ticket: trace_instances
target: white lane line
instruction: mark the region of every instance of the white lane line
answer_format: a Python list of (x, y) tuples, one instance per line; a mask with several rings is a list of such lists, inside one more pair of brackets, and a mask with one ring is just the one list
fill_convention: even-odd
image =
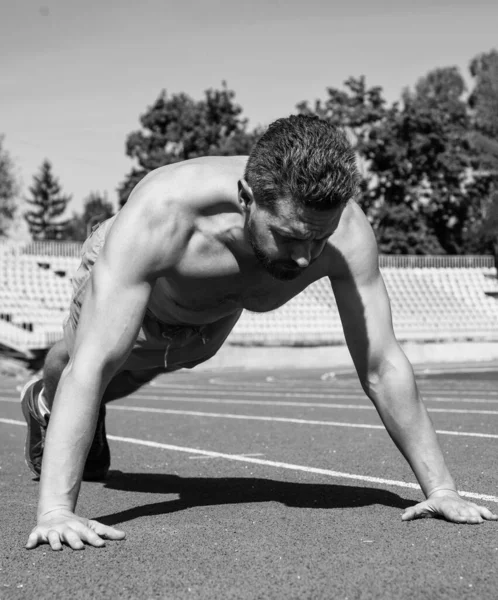
[(26, 426), (26, 423), (24, 422), (19, 421), (11, 419), (1, 418), (0, 417), (0, 422), (7, 424), (19, 425)]
[[(339, 388), (336, 386), (316, 392), (316, 388), (296, 388), (294, 385), (291, 392), (281, 388), (266, 389), (263, 391), (254, 391), (254, 386), (247, 386), (234, 382), (234, 390), (221, 390), (201, 385), (186, 385), (171, 383), (165, 384), (159, 383), (155, 383), (149, 388), (168, 390), (173, 391), (177, 393), (185, 391), (195, 391), (199, 393), (226, 395), (247, 395), (251, 396), (255, 395), (259, 396), (263, 394), (269, 396), (298, 397), (304, 395), (311, 397), (320, 398), (328, 397), (331, 395), (343, 395), (364, 397), (365, 393), (361, 389), (349, 388)], [(496, 391), (484, 390), (477, 390), (473, 387), (467, 390), (460, 387), (454, 390), (445, 388), (439, 389), (421, 389), (422, 396), (439, 395), (449, 398), (461, 398), (467, 393), (485, 397), (493, 397), (498, 400), (498, 394)], [(144, 389), (150, 389), (146, 387)]]
[[(311, 402), (277, 401), (237, 400), (210, 398), (201, 398), (184, 396), (176, 397), (170, 396), (166, 397), (151, 395), (134, 394), (132, 398), (141, 400), (165, 402), (190, 403), (230, 405), (249, 405), (273, 407), (321, 408), (332, 409), (363, 410), (372, 411), (376, 410), (374, 406), (370, 405), (347, 404), (341, 403), (317, 403)], [(498, 415), (498, 410), (462, 409), (457, 409), (435, 408), (428, 407), (427, 410), (431, 413), (482, 415)], [(16, 404), (19, 403), (19, 399), (0, 397), (0, 402), (12, 403)], [(108, 408), (115, 408), (113, 405)]]
[[(350, 381), (346, 381), (332, 378), (325, 382), (317, 382), (308, 387), (302, 380), (296, 380), (296, 383), (290, 383), (287, 386), (285, 381), (265, 382), (253, 382), (241, 380), (224, 381), (211, 379), (209, 382), (211, 386), (218, 385), (225, 387), (232, 386), (251, 389), (258, 388), (263, 388), (266, 390), (277, 389), (284, 389), (291, 387), (301, 392), (312, 392), (318, 389), (338, 388), (342, 390), (358, 390), (358, 379), (354, 378)], [(436, 393), (443, 391), (447, 391), (456, 393), (467, 392), (474, 392), (480, 388), (484, 388), (483, 393), (487, 393), (496, 395), (497, 392), (489, 390), (490, 385), (494, 382), (474, 382), (470, 383), (467, 381), (450, 382), (446, 381), (442, 382), (434, 382), (421, 379), (416, 376), (417, 384), (420, 388), (426, 391), (432, 390)], [(185, 384), (172, 382), (162, 383), (158, 380), (153, 384), (158, 387), (177, 386), (182, 386)], [(205, 382), (202, 382), (189, 387), (195, 387), (199, 385), (207, 386)]]
[[(223, 395), (227, 396), (240, 395), (245, 396), (250, 394), (240, 393), (235, 391), (231, 394), (227, 392), (223, 394), (209, 390), (207, 394), (217, 395), (215, 398), (192, 396), (176, 395), (178, 396), (150, 394), (145, 390), (141, 388), (140, 392), (128, 396), (142, 400), (179, 402), (183, 401), (190, 402), (196, 402), (238, 404), (249, 404), (273, 406), (295, 406), (324, 408), (329, 407), (357, 408), (359, 409), (366, 408), (370, 409), (371, 405), (348, 405), (341, 403), (322, 403), (285, 401), (247, 400), (239, 400), (231, 398), (227, 400), (221, 399), (217, 396)], [(422, 397), (425, 403), (486, 404), (498, 404), (498, 399), (465, 399), (442, 397), (429, 397), (422, 394)], [(368, 400), (365, 394), (352, 395), (336, 394), (332, 393), (326, 394), (305, 395), (310, 397), (321, 398), (331, 400), (342, 400), (346, 399), (363, 401)], [(4, 392), (4, 396), (0, 401), (19, 403), (19, 393), (8, 394)], [(297, 394), (293, 395), (289, 394), (274, 394), (273, 397), (291, 397), (302, 398), (304, 395)], [(437, 412), (445, 412), (450, 409), (428, 409)], [(259, 397), (262, 394), (254, 394)], [(455, 409), (465, 411), (465, 409)]]
[[(370, 405), (366, 405), (335, 403), (326, 403), (279, 401), (234, 400), (211, 398), (200, 398), (184, 396), (176, 397), (167, 396), (167, 397), (136, 394), (132, 398), (143, 400), (147, 400), (167, 402), (189, 402), (209, 404), (244, 405), (252, 405), (274, 407), (274, 406), (285, 407), (324, 408), (360, 410), (376, 410), (374, 406)], [(458, 409), (432, 408), (427, 408), (428, 412), (440, 413), (473, 414), (498, 415), (498, 410)]]
[[(170, 399), (169, 393), (159, 396), (154, 393), (158, 388), (167, 392), (173, 392), (178, 395), (174, 398), (183, 397), (184, 391), (193, 392), (207, 396), (215, 395), (217, 400), (221, 396), (261, 397), (290, 398), (300, 399), (304, 396), (313, 399), (365, 400), (367, 398), (365, 392), (350, 390), (334, 390), (324, 393), (301, 391), (288, 392), (284, 391), (267, 391), (263, 392), (237, 389), (231, 390), (215, 390), (208, 388), (193, 386), (164, 385), (144, 386), (140, 390), (141, 397), (146, 395), (152, 399)], [(460, 392), (454, 396), (448, 394), (439, 396), (426, 393), (422, 391), (422, 397), (427, 402), (433, 402), (480, 403), (498, 404), (498, 398), (495, 392), (490, 393), (490, 397), (467, 397)], [(18, 392), (12, 391), (4, 391), (5, 396), (18, 398)], [(485, 392), (479, 392), (476, 396), (486, 396)], [(185, 397), (190, 399), (191, 395)]]
[[(120, 436), (106, 435), (110, 440), (140, 445), (153, 448), (180, 452), (214, 458), (222, 458), (235, 461), (261, 465), (328, 476), (337, 478), (354, 480), (391, 486), (420, 490), (420, 485), (413, 483), (348, 473), (306, 466), (255, 458), (247, 455), (228, 454), (187, 447), (183, 447), (145, 440)], [(498, 497), (496, 496), (463, 491), (458, 491), (461, 496), (479, 500), (498, 503)], [(10, 424), (25, 426), (24, 422), (0, 418), (0, 422)]]
[[(319, 392), (308, 390), (297, 390), (294, 387), (292, 392), (281, 390), (272, 390), (256, 391), (241, 389), (241, 386), (237, 386), (238, 389), (228, 390), (215, 390), (208, 388), (195, 386), (167, 385), (159, 384), (153, 386), (141, 388), (143, 392), (150, 390), (153, 392), (159, 389), (178, 394), (185, 392), (194, 392), (208, 395), (227, 396), (256, 396), (294, 398), (300, 398), (304, 396), (317, 399), (328, 398), (339, 398), (364, 399), (367, 395), (360, 390), (346, 389), (333, 389), (329, 391)], [(453, 396), (449, 390), (428, 392), (421, 389), (421, 394), (424, 399), (432, 401), (489, 402), (493, 403), (498, 403), (498, 394), (495, 392), (479, 392), (475, 390), (469, 391), (469, 395), (475, 395), (478, 397), (470, 401), (462, 390), (458, 390)]]
[[(303, 394), (294, 392), (282, 392), (264, 393), (234, 390), (232, 391), (218, 391), (198, 389), (189, 390), (189, 392), (194, 391), (207, 396), (216, 396), (217, 401), (220, 396), (244, 396), (268, 397), (283, 398), (296, 398), (301, 399), (303, 395), (308, 398), (321, 399), (337, 399), (366, 400), (367, 396), (363, 393), (347, 394), (340, 392), (334, 392), (322, 394), (315, 393)], [(422, 398), (427, 402), (444, 402), (467, 403), (485, 403), (494, 404), (498, 403), (498, 399), (478, 398), (472, 399), (445, 396), (439, 397), (426, 395), (422, 393)], [(160, 400), (162, 399), (167, 400), (173, 398), (195, 398), (195, 396), (190, 396), (178, 395), (183, 389), (174, 389), (176, 396), (170, 396), (169, 394), (159, 395), (153, 393), (149, 394), (147, 388), (140, 389), (140, 397)]]
[[(194, 460), (211, 460), (216, 458), (220, 458), (221, 457), (203, 456), (190, 456), (187, 458)], [(262, 453), (246, 453), (242, 454), (238, 454), (236, 455), (244, 457), (259, 456), (264, 456), (264, 454)]]
[[(383, 425), (360, 424), (354, 423), (338, 422), (318, 420), (309, 420), (292, 418), (244, 415), (225, 413), (213, 413), (197, 411), (185, 411), (170, 409), (165, 409), (131, 406), (115, 406), (107, 405), (108, 409), (123, 411), (148, 412), (153, 413), (214, 418), (223, 418), (239, 420), (249, 420), (288, 423), (310, 425), (319, 425), (365, 429), (386, 430)], [(437, 434), (494, 439), (498, 439), (498, 434), (490, 434), (458, 431), (436, 430)]]

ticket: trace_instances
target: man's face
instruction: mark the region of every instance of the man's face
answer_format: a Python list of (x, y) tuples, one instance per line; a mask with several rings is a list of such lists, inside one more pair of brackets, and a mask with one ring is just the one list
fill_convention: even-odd
[(269, 274), (280, 280), (291, 280), (296, 278), (310, 265), (317, 259), (323, 250), (328, 239), (337, 227), (342, 211), (338, 209), (327, 211), (316, 211), (301, 206), (291, 200), (280, 199), (272, 210), (259, 206), (254, 201), (246, 219), (246, 235), (257, 259)]

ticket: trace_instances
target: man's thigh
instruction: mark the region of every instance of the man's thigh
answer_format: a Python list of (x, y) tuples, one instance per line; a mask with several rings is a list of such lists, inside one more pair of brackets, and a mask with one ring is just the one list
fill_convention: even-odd
[(127, 371), (120, 371), (110, 381), (103, 396), (103, 402), (105, 403), (128, 396), (138, 390), (159, 375), (167, 371), (163, 368), (152, 368), (147, 370)]

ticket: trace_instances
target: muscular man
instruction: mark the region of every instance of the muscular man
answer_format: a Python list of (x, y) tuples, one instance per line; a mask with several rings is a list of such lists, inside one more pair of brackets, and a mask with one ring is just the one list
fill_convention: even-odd
[(47, 542), (56, 551), (64, 543), (77, 550), (85, 544), (102, 546), (104, 538), (121, 539), (125, 533), (74, 514), (81, 479), (100, 479), (106, 476), (111, 457), (105, 435), (105, 402), (129, 394), (160, 373), (192, 367), (214, 356), (245, 309), (263, 312), (280, 307), (320, 277), (330, 278), (348, 344), (362, 387), (373, 402), (391, 437), (412, 468), (427, 499), (404, 512), (405, 520), (436, 513), (450, 521), (475, 523), (498, 516), (460, 497), (444, 461), (433, 427), (418, 392), (412, 369), (393, 334), (389, 301), (379, 269), (375, 237), (365, 216), (354, 200), (359, 183), (354, 154), (343, 133), (320, 119), (300, 116), (275, 121), (248, 156), (197, 158), (154, 170), (137, 186), (118, 215), (103, 223), (85, 242), (63, 340), (55, 345), (47, 355), (43, 379), (28, 384), (22, 392), (22, 405), (28, 428), (25, 457), (34, 474), (41, 474), (38, 522), (28, 539), (28, 549)]

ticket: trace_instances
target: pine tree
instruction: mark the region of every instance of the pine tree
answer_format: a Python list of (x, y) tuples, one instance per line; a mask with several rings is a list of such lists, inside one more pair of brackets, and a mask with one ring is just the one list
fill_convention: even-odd
[(62, 194), (62, 190), (57, 178), (55, 178), (52, 172), (52, 164), (46, 159), (42, 164), (39, 175), (33, 176), (34, 182), (33, 186), (29, 188), (32, 198), (26, 198), (26, 201), (34, 207), (34, 209), (26, 212), (24, 216), (27, 222), (32, 237), (35, 241), (44, 240), (58, 240), (64, 238), (64, 233), (70, 220), (57, 220), (65, 211), (68, 203), (71, 199), (71, 196)]
[(14, 171), (14, 165), (10, 156), (3, 146), (3, 136), (0, 136), (0, 237), (8, 235), (8, 231), (15, 216), (16, 212), (16, 201), (19, 190), (19, 186)]

